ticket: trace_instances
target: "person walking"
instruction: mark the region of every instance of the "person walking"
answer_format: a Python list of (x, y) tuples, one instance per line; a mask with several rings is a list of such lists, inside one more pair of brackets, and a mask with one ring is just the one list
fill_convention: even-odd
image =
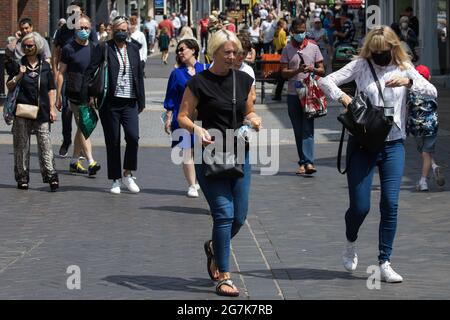
[[(254, 112), (251, 91), (253, 80), (250, 76), (243, 72), (231, 69), (237, 54), (242, 50), (241, 45), (235, 34), (225, 30), (219, 30), (212, 36), (209, 44), (208, 51), (214, 59), (214, 63), (211, 68), (196, 75), (188, 81), (178, 117), (178, 121), (181, 127), (196, 135), (205, 147), (213, 142), (209, 131), (214, 129), (222, 136), (216, 136), (216, 141), (220, 139), (225, 140), (227, 129), (234, 129), (233, 112), (233, 105), (236, 105), (236, 126), (241, 126), (245, 120), (249, 121), (255, 130), (259, 130), (262, 121)], [(231, 280), (229, 263), (231, 239), (236, 235), (246, 219), (248, 208), (251, 168), (249, 163), (248, 152), (245, 152), (245, 160), (243, 177), (218, 179), (205, 176), (205, 164), (196, 164), (196, 175), (202, 190), (209, 204), (214, 222), (211, 240), (205, 242), (204, 247), (207, 254), (207, 270), (212, 280), (217, 281), (216, 294), (224, 296), (239, 296), (239, 291)], [(203, 128), (196, 125), (191, 120), (197, 109), (198, 120), (202, 121)]]
[(169, 47), (170, 37), (168, 33), (167, 28), (163, 28), (160, 33), (159, 38), (159, 43), (158, 45), (161, 52), (161, 59), (164, 64), (167, 64), (167, 62), (169, 55)]
[[(431, 169), (437, 186), (442, 186), (446, 183), (442, 168), (436, 164), (434, 157), (438, 128), (438, 122), (437, 103), (436, 99), (430, 98), (426, 96), (422, 96), (411, 92), (408, 97), (408, 121), (407, 125), (408, 131), (415, 138), (418, 152), (420, 153), (423, 161), (421, 177), (416, 186), (417, 191), (428, 191), (428, 177)], [(431, 78), (429, 69), (425, 65), (420, 65), (415, 68), (428, 82)]]
[(147, 59), (147, 43), (145, 35), (142, 31), (139, 30), (138, 21), (138, 17), (134, 15), (133, 15), (129, 18), (130, 24), (130, 31), (131, 33), (130, 38), (134, 40), (139, 44), (140, 48), (139, 50), (140, 54), (141, 65), (143, 72), (145, 78), (145, 67)]
[[(87, 94), (87, 79), (85, 74), (91, 62), (94, 50), (94, 46), (89, 40), (89, 36), (91, 32), (91, 21), (89, 17), (85, 15), (81, 15), (79, 21), (79, 27), (76, 29), (75, 38), (64, 47), (61, 54), (61, 60), (59, 66), (59, 72), (60, 76), (57, 80), (57, 109), (61, 112), (63, 104), (62, 91), (65, 82), (65, 94), (69, 101), (69, 107), (74, 116), (77, 127), (77, 131), (75, 136), (73, 154), (69, 168), (70, 172), (74, 173), (87, 174), (91, 177), (95, 175), (102, 168), (93, 157), (91, 141), (89, 138), (85, 138), (80, 128), (80, 109), (82, 105), (88, 104), (93, 108), (93, 103), (89, 98)], [(83, 167), (80, 158), (83, 153), (88, 162), (88, 168)]]
[(150, 16), (148, 16), (148, 17), (145, 23), (144, 22), (144, 27), (146, 31), (147, 35), (147, 37), (149, 53), (154, 53), (154, 49), (158, 27), (158, 23)]
[(49, 63), (43, 59), (43, 52), (44, 44), (41, 36), (35, 32), (31, 32), (24, 36), (21, 42), (21, 46), (25, 56), (21, 58), (19, 72), (15, 75), (10, 75), (7, 82), (7, 87), (9, 91), (18, 90), (16, 104), (23, 104), (32, 105), (38, 107), (37, 117), (32, 119), (18, 116), (14, 117), (12, 131), (13, 137), (14, 159), (14, 171), (17, 188), (25, 190), (29, 188), (30, 154), (30, 139), (32, 132), (36, 132), (39, 161), (41, 174), (44, 182), (49, 184), (51, 191), (55, 191), (59, 186), (59, 181), (55, 166), (50, 134), (50, 123), (56, 122), (55, 97), (55, 84), (51, 68)]
[(289, 117), (293, 126), (298, 155), (299, 157), (297, 175), (310, 175), (318, 171), (314, 165), (314, 118), (307, 118), (303, 110), (296, 88), (303, 85), (302, 80), (306, 79), (312, 73), (323, 76), (325, 71), (324, 70), (323, 57), (318, 46), (306, 38), (306, 20), (298, 18), (292, 22), (290, 31), (291, 35), (291, 40), (287, 46), (282, 50), (281, 63), (283, 64), (281, 73), (284, 78), (288, 79), (288, 94), (287, 101)]
[(203, 19), (200, 19), (199, 23), (200, 27), (200, 37), (201, 41), (202, 53), (205, 53), (208, 46), (209, 31), (208, 28), (209, 22), (209, 18), (208, 13), (205, 13)]
[[(106, 42), (107, 47), (108, 71), (109, 76), (108, 93), (104, 104), (99, 113), (104, 133), (107, 155), (108, 179), (113, 181), (110, 192), (116, 195), (121, 193), (121, 187), (123, 183), (131, 193), (139, 193), (140, 189), (135, 181), (135, 177), (131, 172), (137, 170), (139, 131), (139, 115), (145, 107), (145, 94), (143, 72), (140, 66), (140, 59), (139, 48), (134, 42), (128, 41), (130, 34), (130, 24), (128, 18), (118, 15), (112, 22), (113, 26), (113, 39)], [(103, 61), (104, 46), (99, 46), (90, 70), (95, 70)], [(123, 175), (121, 169), (121, 125), (125, 134), (126, 145), (123, 168)]]
[[(75, 28), (70, 28), (66, 22), (57, 32), (55, 36), (53, 49), (52, 50), (52, 69), (54, 74), (54, 78), (58, 81), (60, 76), (59, 69), (59, 65), (62, 56), (61, 52), (64, 47), (75, 38)], [(61, 100), (62, 98), (61, 119), (63, 140), (59, 150), (59, 156), (64, 158), (68, 156), (68, 152), (69, 148), (72, 143), (72, 121), (73, 115), (70, 110), (68, 100), (65, 94), (65, 84), (63, 83), (62, 95)], [(69, 20), (71, 14), (72, 15), (84, 14), (84, 9), (81, 1), (72, 1), (69, 5), (72, 11), (68, 16), (68, 20), (74, 22), (73, 20)], [(95, 31), (91, 30), (89, 37), (89, 41), (94, 44), (98, 42)]]
[(209, 65), (198, 62), (198, 58), (200, 49), (195, 39), (184, 39), (179, 42), (176, 48), (176, 55), (177, 67), (172, 71), (168, 81), (166, 94), (164, 102), (164, 107), (166, 111), (165, 133), (169, 134), (174, 132), (172, 144), (172, 148), (177, 147), (183, 149), (183, 170), (188, 186), (187, 196), (193, 198), (199, 197), (198, 191), (199, 187), (196, 183), (195, 170), (192, 151), (194, 144), (193, 136), (186, 132), (181, 131), (177, 119), (182, 98), (188, 81), (197, 74), (209, 68)]
[(261, 34), (260, 36), (262, 39), (263, 53), (268, 54), (273, 53), (274, 50), (273, 45), (273, 41), (276, 29), (277, 28), (277, 24), (274, 20), (273, 14), (272, 13), (267, 16), (267, 20), (264, 20), (261, 18), (263, 22), (262, 22), (260, 30)]
[[(280, 19), (277, 24), (277, 29), (274, 36), (273, 44), (275, 48), (276, 53), (281, 55), (282, 51), (287, 45), (287, 38), (286, 31), (287, 23), (284, 19)], [(282, 76), (280, 71), (278, 72), (276, 88), (275, 89), (275, 93), (271, 100), (280, 101), (282, 98), (282, 92), (284, 85), (285, 81)]]
[(386, 88), (394, 92), (390, 103), (394, 103), (394, 124), (382, 148), (377, 152), (369, 152), (362, 148), (354, 136), (350, 136), (347, 147), (347, 179), (350, 204), (345, 216), (346, 232), (347, 241), (342, 256), (345, 269), (349, 271), (355, 271), (358, 263), (358, 259), (356, 242), (359, 230), (369, 211), (372, 185), (375, 168), (378, 167), (379, 171), (381, 189), (380, 210), (381, 216), (379, 229), (378, 260), (380, 266), (381, 280), (390, 283), (403, 282), (403, 277), (393, 270), (390, 262), (397, 225), (398, 205), (402, 177), (404, 173), (405, 155), (404, 140), (406, 136), (406, 111), (408, 91), (416, 94), (425, 95), (433, 98), (437, 98), (437, 91), (435, 87), (421, 76), (414, 68), (395, 33), (389, 26), (379, 26), (369, 32), (360, 53), (357, 58), (339, 70), (319, 80), (319, 86), (330, 99), (340, 101), (346, 108), (352, 102), (352, 98), (343, 92), (338, 86), (355, 80), (359, 92), (364, 91), (374, 106), (383, 106), (383, 99), (380, 95), (376, 82), (369, 66), (369, 61), (373, 66), (382, 91)]

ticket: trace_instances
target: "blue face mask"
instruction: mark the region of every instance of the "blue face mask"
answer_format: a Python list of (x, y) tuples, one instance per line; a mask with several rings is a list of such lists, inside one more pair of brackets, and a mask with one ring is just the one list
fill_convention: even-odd
[(89, 31), (82, 29), (77, 32), (77, 36), (80, 40), (84, 41), (88, 39), (90, 34), (90, 31)]
[(293, 36), (294, 40), (299, 43), (302, 43), (304, 40), (306, 36), (306, 32), (302, 32), (304, 33), (294, 34)]

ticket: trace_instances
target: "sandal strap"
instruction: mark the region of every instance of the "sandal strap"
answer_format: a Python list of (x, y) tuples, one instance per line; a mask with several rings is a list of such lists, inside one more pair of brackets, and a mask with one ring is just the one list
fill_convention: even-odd
[(229, 277), (228, 279), (224, 279), (218, 282), (217, 286), (216, 287), (218, 290), (221, 286), (226, 285), (234, 289), (236, 289), (236, 288), (233, 282)]

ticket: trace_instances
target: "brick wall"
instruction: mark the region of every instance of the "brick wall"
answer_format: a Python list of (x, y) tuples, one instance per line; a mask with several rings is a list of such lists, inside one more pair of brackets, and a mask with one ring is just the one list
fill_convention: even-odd
[(34, 25), (34, 30), (45, 36), (49, 36), (49, 26), (48, 11), (49, 9), (48, 0), (0, 0), (0, 48), (4, 48), (6, 44), (6, 38), (14, 34), (18, 29), (18, 21), (23, 18), (31, 18)]

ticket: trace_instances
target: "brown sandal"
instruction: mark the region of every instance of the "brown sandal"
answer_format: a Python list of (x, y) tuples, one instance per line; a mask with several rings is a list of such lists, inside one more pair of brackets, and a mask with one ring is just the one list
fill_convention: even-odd
[[(218, 276), (216, 277), (214, 277), (213, 273), (211, 270), (212, 263), (215, 262), (214, 255), (211, 248), (212, 240), (209, 240), (204, 243), (204, 247), (205, 253), (207, 257), (207, 270), (210, 277), (213, 281), (218, 281)], [(217, 265), (216, 268), (217, 270)]]
[[(216, 293), (220, 296), (238, 297), (240, 293), (236, 286), (235, 286), (230, 278), (226, 279), (224, 279), (218, 282), (217, 286), (216, 287)], [(237, 290), (238, 291), (230, 292), (229, 292), (221, 290), (222, 286), (223, 286), (225, 285), (233, 289)]]

